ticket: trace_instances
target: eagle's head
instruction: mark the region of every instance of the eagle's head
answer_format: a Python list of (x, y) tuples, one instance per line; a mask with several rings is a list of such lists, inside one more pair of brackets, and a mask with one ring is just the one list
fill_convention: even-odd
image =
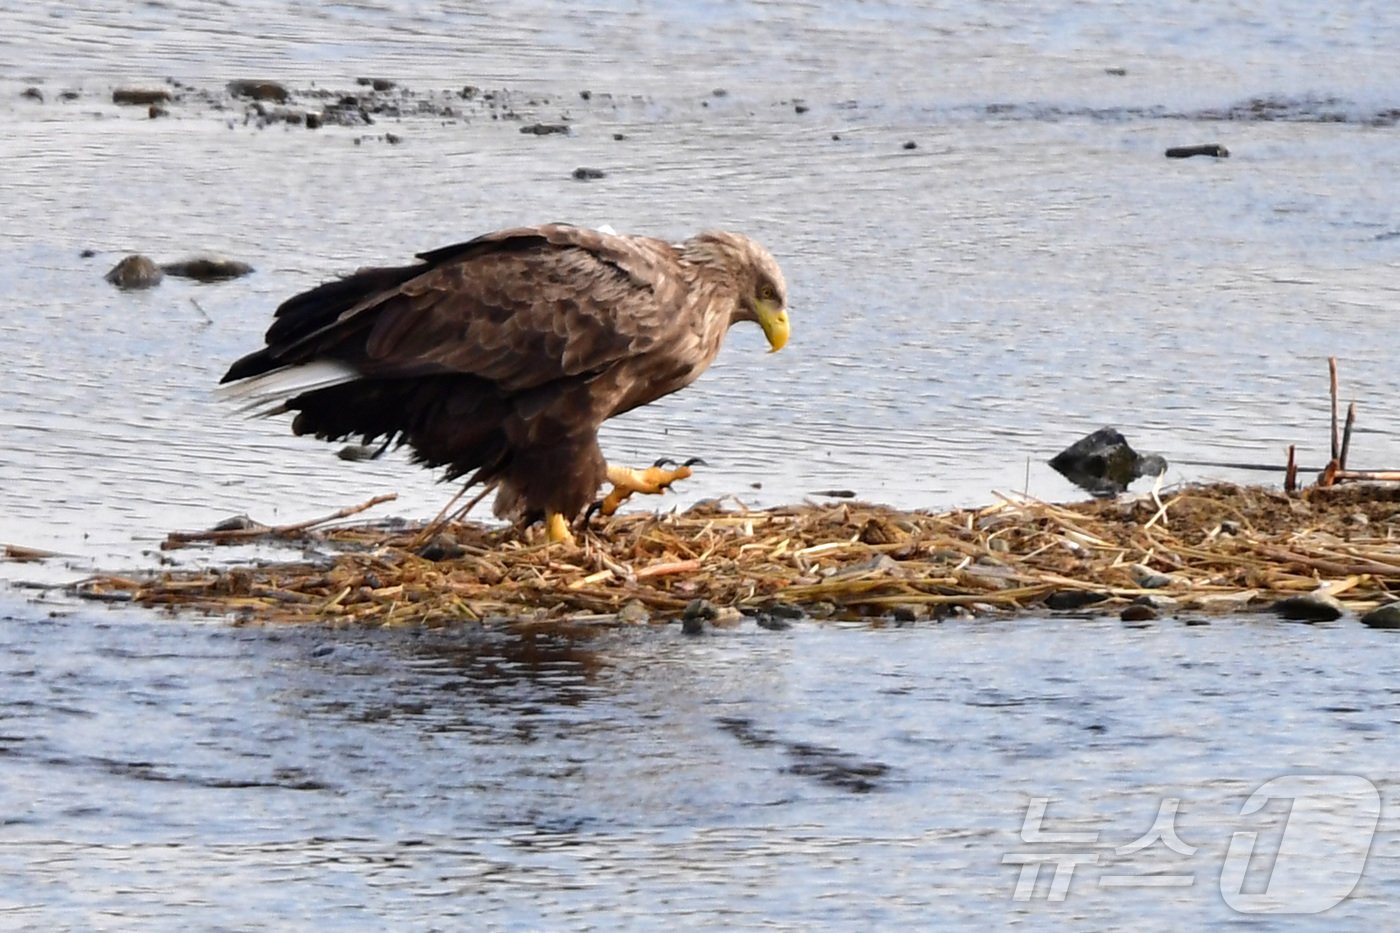
[(684, 244), (688, 258), (727, 272), (737, 289), (737, 300), (730, 319), (731, 324), (746, 321), (755, 322), (762, 328), (773, 352), (780, 350), (788, 340), (790, 331), (787, 309), (787, 291), (784, 277), (775, 259), (765, 247), (744, 235), (725, 231), (706, 231)]

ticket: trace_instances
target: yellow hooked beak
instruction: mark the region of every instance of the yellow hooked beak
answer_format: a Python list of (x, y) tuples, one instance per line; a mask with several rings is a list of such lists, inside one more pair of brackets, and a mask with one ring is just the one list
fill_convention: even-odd
[(790, 331), (787, 312), (774, 301), (760, 299), (754, 302), (754, 308), (757, 319), (771, 347), (770, 352), (776, 352), (784, 347), (788, 340)]

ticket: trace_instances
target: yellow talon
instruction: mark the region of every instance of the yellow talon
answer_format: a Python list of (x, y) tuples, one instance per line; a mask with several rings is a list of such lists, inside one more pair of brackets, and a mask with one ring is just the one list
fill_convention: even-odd
[(675, 482), (689, 477), (694, 474), (689, 464), (680, 465), (671, 470), (658, 465), (641, 469), (609, 464), (607, 468), (607, 479), (614, 487), (604, 498), (598, 510), (603, 516), (611, 516), (633, 493), (650, 494), (662, 494)]
[(548, 542), (575, 545), (575, 539), (564, 516), (560, 513), (550, 512), (547, 516), (546, 525)]

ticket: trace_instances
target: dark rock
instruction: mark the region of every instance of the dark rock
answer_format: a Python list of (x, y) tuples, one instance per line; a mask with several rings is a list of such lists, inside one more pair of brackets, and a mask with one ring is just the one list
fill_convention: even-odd
[(131, 88), (118, 88), (113, 91), (112, 99), (115, 104), (122, 105), (128, 105), (147, 106), (170, 101), (172, 96), (170, 91), (162, 88), (153, 89)]
[(840, 141), (842, 137), (838, 134), (832, 134), (831, 139), (834, 141)]
[(591, 100), (592, 94), (590, 90), (585, 89), (580, 91), (580, 98), (585, 101)]
[(402, 142), (402, 137), (393, 133), (385, 133), (383, 137), (384, 141), (391, 145), (396, 145)]
[(814, 491), (809, 495), (836, 498), (855, 498), (857, 494), (854, 490), (844, 489), (828, 489)]
[(215, 532), (236, 531), (251, 530), (263, 527), (260, 523), (253, 520), (245, 514), (241, 514), (222, 520), (208, 530)]
[(158, 105), (153, 104), (148, 107), (148, 119), (155, 119), (168, 116), (169, 114), (168, 110)]
[(690, 619), (698, 619), (704, 621), (713, 621), (719, 616), (719, 609), (708, 600), (698, 598), (690, 601), (683, 611), (683, 620)]
[(1048, 609), (1060, 611), (1072, 611), (1107, 600), (1107, 594), (1080, 590), (1062, 590), (1051, 594), (1045, 598), (1044, 604)]
[(799, 114), (803, 114), (809, 111), (808, 105), (800, 103), (794, 105), (795, 113)]
[(372, 89), (377, 92), (386, 92), (395, 88), (396, 84), (394, 81), (381, 78), (371, 80), (371, 85)]
[(79, 254), (81, 258), (91, 258), (96, 256), (96, 250), (89, 248), (85, 248)]
[(70, 89), (66, 89), (59, 93), (59, 98), (64, 101), (71, 101), (79, 99), (80, 95), (78, 91)]
[(163, 264), (161, 268), (166, 274), (177, 277), (193, 279), (202, 282), (216, 282), (244, 276), (254, 271), (252, 266), (243, 262), (222, 257), (204, 256)]
[(1364, 615), (1360, 620), (1366, 626), (1378, 629), (1400, 629), (1400, 603), (1392, 603), (1372, 610)]
[(572, 177), (577, 180), (591, 180), (606, 178), (606, 173), (602, 170), (594, 168), (584, 167), (578, 167), (572, 172)]
[(621, 133), (614, 133), (612, 137), (614, 141), (621, 141), (626, 139), (625, 134)]
[(772, 617), (784, 619), (795, 620), (804, 618), (806, 613), (801, 607), (788, 603), (778, 602), (765, 607), (764, 611)]
[(911, 140), (904, 143), (902, 148), (906, 150), (912, 150), (917, 149), (917, 143)]
[(756, 624), (761, 628), (772, 631), (780, 631), (787, 630), (792, 628), (792, 623), (786, 619), (774, 616), (773, 614), (766, 612), (760, 612), (756, 618)]
[(1207, 156), (1217, 158), (1227, 158), (1230, 154), (1227, 148), (1219, 144), (1206, 144), (1192, 146), (1168, 148), (1165, 152), (1166, 157), (1178, 159), (1200, 156)]
[(138, 254), (132, 254), (124, 258), (105, 275), (105, 280), (120, 288), (129, 290), (150, 288), (160, 284), (164, 276), (162, 270), (153, 260)]
[(323, 118), (321, 114), (316, 112), (308, 112), (305, 117), (305, 125), (307, 129), (320, 129), (323, 123)]
[(724, 88), (716, 88), (711, 91), (713, 97), (718, 98), (722, 98), (727, 97), (729, 92)]
[(32, 86), (26, 88), (22, 91), (20, 96), (26, 99), (30, 99), (40, 103), (44, 103), (44, 96), (42, 92), (38, 87)]
[(1123, 67), (1106, 67), (1104, 70), (1107, 75), (1114, 76), (1126, 76), (1127, 73), (1127, 69)]
[(571, 131), (569, 126), (562, 124), (552, 124), (536, 123), (520, 127), (520, 133), (528, 135), (544, 136), (547, 135), (570, 135)]
[(340, 459), (351, 462), (359, 462), (377, 459), (386, 449), (384, 445), (376, 445), (356, 444), (354, 445), (347, 445), (338, 450), (336, 455)]
[(1321, 592), (1313, 592), (1284, 598), (1275, 603), (1273, 609), (1285, 619), (1290, 621), (1313, 622), (1334, 621), (1343, 615), (1344, 609), (1334, 596)]
[(683, 634), (689, 636), (696, 636), (703, 635), (706, 630), (706, 624), (704, 619), (699, 617), (686, 616), (682, 618), (682, 625), (681, 629)]
[(467, 552), (455, 539), (445, 535), (438, 535), (418, 550), (418, 556), (431, 561), (437, 562), (459, 558)]
[(1129, 446), (1125, 438), (1113, 427), (1104, 427), (1080, 439), (1050, 460), (1049, 464), (1064, 477), (1096, 497), (1111, 497), (1123, 492), (1134, 480), (1147, 475), (1159, 475), (1167, 470), (1167, 463), (1162, 457), (1154, 455), (1141, 456)]
[(285, 86), (277, 82), (248, 80), (236, 80), (228, 83), (227, 90), (234, 97), (246, 98), (258, 101), (271, 101), (284, 104), (291, 96)]
[(1156, 619), (1158, 616), (1157, 612), (1151, 607), (1147, 605), (1135, 603), (1124, 608), (1120, 614), (1120, 619), (1129, 622), (1148, 621)]

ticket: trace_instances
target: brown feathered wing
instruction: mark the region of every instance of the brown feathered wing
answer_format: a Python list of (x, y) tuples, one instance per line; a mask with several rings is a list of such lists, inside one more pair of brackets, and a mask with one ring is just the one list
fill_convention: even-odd
[[(294, 430), (332, 440), (357, 436), (369, 443), (382, 436), (410, 444), (421, 462), (446, 468), (450, 477), (472, 473), (475, 481), (501, 481), (497, 513), (526, 519), (545, 509), (575, 515), (594, 495), (606, 469), (595, 438), (598, 425), (615, 411), (649, 401), (647, 365), (673, 370), (678, 362), (666, 359), (666, 338), (684, 325), (685, 295), (672, 248), (658, 240), (616, 236), (560, 224), (504, 231), (420, 255), (420, 265), (365, 270), (294, 297), (280, 307), (264, 348), (232, 365), (224, 382), (327, 359), (346, 364), (359, 375), (351, 381), (294, 395), (284, 407), (298, 412)], [(676, 387), (656, 385), (656, 396)]]

